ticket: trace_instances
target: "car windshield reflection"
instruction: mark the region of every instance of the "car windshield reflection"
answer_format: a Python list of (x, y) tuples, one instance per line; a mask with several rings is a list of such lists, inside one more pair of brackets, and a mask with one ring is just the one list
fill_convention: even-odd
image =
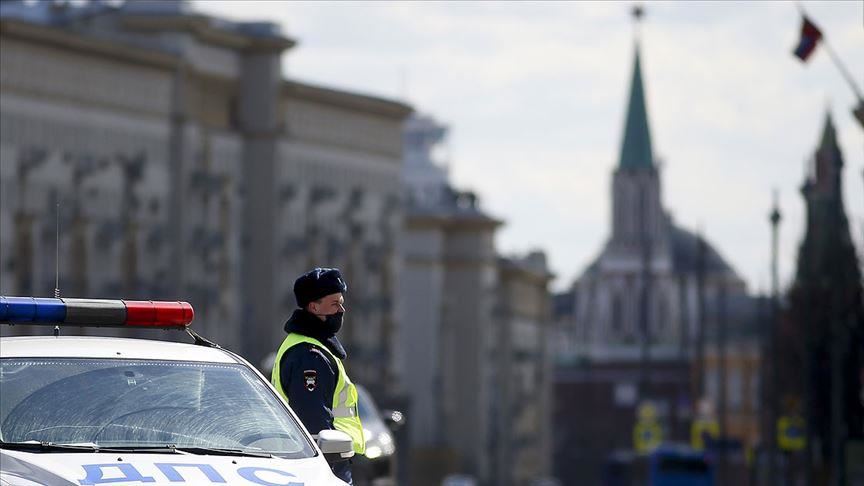
[(0, 362), (0, 437), (6, 443), (31, 441), (125, 447), (170, 445), (179, 448), (208, 448), (271, 453), (282, 457), (297, 458), (314, 456), (314, 451), (297, 424), (263, 382), (250, 370), (239, 364), (113, 359), (38, 359), (4, 358)]

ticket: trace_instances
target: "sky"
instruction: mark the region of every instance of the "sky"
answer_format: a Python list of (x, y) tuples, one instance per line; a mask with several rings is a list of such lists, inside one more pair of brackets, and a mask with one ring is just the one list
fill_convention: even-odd
[[(450, 126), (446, 161), (455, 187), (477, 192), (484, 210), (506, 222), (495, 238), (499, 252), (509, 255), (540, 249), (546, 252), (556, 291), (569, 287), (601, 250), (610, 232), (611, 175), (618, 160), (633, 61), (636, 33), (629, 2), (304, 2), (195, 0), (194, 7), (205, 13), (237, 20), (264, 20), (278, 23), (298, 44), (282, 58), (287, 77), (340, 89), (402, 101)], [(692, 230), (700, 229), (754, 292), (770, 289), (770, 211), (775, 190), (783, 217), (780, 227), (780, 285), (789, 285), (804, 227), (805, 207), (799, 192), (807, 165), (819, 142), (827, 111), (832, 114), (844, 158), (844, 203), (859, 251), (864, 245), (864, 130), (850, 114), (856, 96), (822, 44), (805, 64), (791, 54), (800, 34), (801, 7), (823, 31), (826, 41), (864, 92), (864, 3), (852, 0), (787, 2), (644, 2), (645, 15), (638, 29), (648, 113), (655, 154), (662, 162), (663, 203), (677, 224)]]

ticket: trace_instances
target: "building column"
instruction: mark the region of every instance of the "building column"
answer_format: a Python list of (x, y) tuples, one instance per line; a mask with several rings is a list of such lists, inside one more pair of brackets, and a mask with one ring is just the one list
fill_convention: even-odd
[(274, 266), (277, 256), (277, 232), (274, 218), (277, 204), (276, 184), (279, 130), (281, 125), (279, 88), (281, 83), (280, 50), (250, 50), (243, 54), (237, 110), (238, 120), (243, 137), (243, 150), (242, 163), (244, 207), (242, 249), (243, 307), (242, 311), (244, 332), (241, 353), (257, 367), (266, 354), (278, 345), (270, 337), (274, 335), (274, 330), (287, 316), (277, 316), (278, 304)]

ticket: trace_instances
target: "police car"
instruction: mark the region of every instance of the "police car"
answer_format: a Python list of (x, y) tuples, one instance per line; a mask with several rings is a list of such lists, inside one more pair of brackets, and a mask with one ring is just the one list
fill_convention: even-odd
[[(0, 486), (63, 485), (198, 485), (333, 486), (346, 484), (333, 476), (327, 461), (343, 460), (353, 455), (350, 436), (337, 430), (324, 431), (314, 440), (269, 382), (243, 358), (200, 337), (188, 327), (195, 313), (189, 303), (141, 301), (0, 297), (0, 323), (47, 325), (48, 335), (0, 338)], [(84, 326), (180, 329), (195, 338), (195, 344), (123, 338), (58, 336), (59, 327)]]

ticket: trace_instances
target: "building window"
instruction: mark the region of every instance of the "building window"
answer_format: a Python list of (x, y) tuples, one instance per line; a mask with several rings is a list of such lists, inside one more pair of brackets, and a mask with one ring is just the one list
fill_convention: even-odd
[(709, 363), (705, 370), (704, 380), (705, 386), (705, 392), (708, 399), (716, 404), (719, 397), (719, 377), (716, 368)]
[(611, 313), (611, 330), (615, 337), (619, 337), (623, 330), (623, 299), (620, 294), (616, 294), (613, 299)]
[(750, 373), (749, 380), (749, 396), (747, 397), (749, 405), (751, 411), (755, 412), (759, 410), (761, 388), (760, 377), (758, 373)]
[(668, 319), (669, 321), (669, 306), (667, 301), (662, 295), (658, 302), (657, 311), (657, 319), (654, 325), (654, 329), (655, 337), (660, 337), (664, 336), (669, 326)]
[(740, 410), (742, 406), (743, 390), (742, 370), (738, 367), (730, 367), (729, 370), (727, 386), (728, 388), (728, 396), (730, 409), (734, 411)]

